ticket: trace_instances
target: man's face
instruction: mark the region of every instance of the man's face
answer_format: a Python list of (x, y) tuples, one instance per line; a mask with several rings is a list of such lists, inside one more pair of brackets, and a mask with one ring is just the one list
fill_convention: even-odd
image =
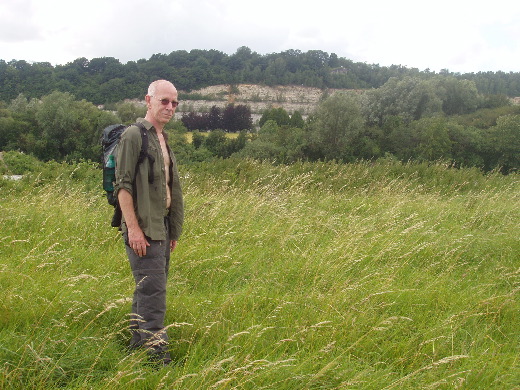
[(157, 86), (153, 96), (147, 95), (148, 110), (151, 117), (158, 124), (164, 125), (170, 121), (174, 114), (178, 103), (178, 93), (174, 86), (169, 83), (162, 83)]

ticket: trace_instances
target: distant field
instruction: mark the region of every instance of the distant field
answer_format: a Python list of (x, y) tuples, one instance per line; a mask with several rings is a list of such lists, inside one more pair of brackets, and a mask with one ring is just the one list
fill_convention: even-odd
[[(226, 136), (229, 138), (233, 139), (238, 137), (239, 135), (239, 133), (226, 133)], [(186, 134), (186, 138), (189, 144), (190, 143), (192, 142), (192, 132), (187, 132)], [(209, 132), (200, 132), (201, 135), (208, 136), (209, 134)]]
[(319, 163), (277, 166), (249, 161), (227, 160), (180, 167), (186, 202), (186, 230), (172, 259), (168, 296), (168, 324), (176, 366), (159, 369), (149, 366), (143, 353), (125, 351), (132, 282), (119, 233), (109, 226), (110, 210), (100, 190), (101, 173), (86, 162), (72, 166), (50, 163), (19, 181), (0, 179), (0, 284), (3, 296), (0, 302), (0, 389), (457, 389), (520, 389), (519, 351), (520, 189), (518, 175), (481, 174), (477, 169), (457, 170), (438, 164), (364, 163), (345, 165)]

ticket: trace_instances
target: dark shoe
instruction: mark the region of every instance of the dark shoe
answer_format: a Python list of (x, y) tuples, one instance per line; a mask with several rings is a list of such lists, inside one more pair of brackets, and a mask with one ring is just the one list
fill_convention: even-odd
[(158, 365), (167, 366), (172, 363), (172, 360), (170, 355), (169, 352), (160, 352), (152, 351), (154, 352), (149, 352), (149, 360), (153, 363), (157, 364)]
[(132, 343), (131, 343), (126, 346), (126, 350), (131, 353), (137, 350), (141, 347), (141, 345)]
[(131, 352), (136, 350), (142, 347), (143, 345), (142, 341), (136, 337), (132, 337), (132, 338), (127, 346), (127, 350)]
[(143, 341), (141, 340), (141, 336), (137, 329), (132, 328), (130, 329), (131, 337), (131, 338), (127, 347), (128, 351), (133, 351), (139, 348), (143, 345)]

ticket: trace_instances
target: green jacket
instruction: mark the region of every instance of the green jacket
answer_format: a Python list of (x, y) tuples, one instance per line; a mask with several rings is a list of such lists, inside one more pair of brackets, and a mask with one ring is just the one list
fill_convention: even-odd
[[(137, 119), (148, 129), (148, 154), (154, 157), (153, 171), (154, 179), (153, 184), (149, 183), (150, 160), (146, 159), (140, 164), (136, 176), (135, 171), (142, 143), (140, 129), (136, 126), (129, 126), (122, 135), (117, 147), (116, 160), (116, 180), (114, 188), (116, 196), (120, 189), (125, 189), (131, 194), (134, 200), (134, 208), (141, 228), (146, 236), (153, 240), (166, 240), (166, 233), (164, 222), (164, 217), (169, 216), (171, 239), (178, 240), (181, 234), (184, 217), (183, 198), (175, 156), (168, 146), (171, 163), (170, 168), (171, 202), (170, 210), (166, 210), (166, 184), (163, 158), (159, 140), (155, 129), (152, 124), (143, 119)], [(122, 229), (126, 233), (126, 224), (123, 216)]]

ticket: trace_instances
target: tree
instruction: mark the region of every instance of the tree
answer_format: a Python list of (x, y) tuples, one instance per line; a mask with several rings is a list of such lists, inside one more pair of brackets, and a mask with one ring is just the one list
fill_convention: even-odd
[(265, 75), (265, 83), (268, 85), (282, 85), (287, 83), (285, 77), (287, 73), (287, 64), (284, 58), (279, 57), (272, 61), (271, 61), (266, 70)]
[(397, 78), (391, 78), (381, 87), (377, 89), (367, 91), (363, 96), (364, 103), (363, 105), (364, 113), (368, 123), (382, 126), (387, 117), (398, 116), (408, 123), (414, 120), (418, 120), (425, 116), (429, 116), (442, 111), (442, 101), (436, 94), (433, 84), (417, 77), (406, 77), (401, 80)]
[(222, 116), (222, 121), (223, 129), (229, 132), (238, 132), (244, 130), (249, 130), (252, 128), (252, 124), (251, 111), (249, 106), (244, 105), (240, 105), (228, 104), (225, 109)]
[(353, 159), (354, 153), (353, 146), (358, 138), (362, 135), (364, 127), (364, 121), (358, 99), (353, 95), (336, 93), (324, 101), (318, 108), (316, 113), (310, 122), (307, 135), (307, 142), (306, 151), (312, 159), (318, 159), (348, 161)]
[(305, 123), (301, 114), (299, 111), (293, 111), (295, 112), (291, 115), (290, 122), (290, 126), (298, 128), (303, 128), (305, 124)]
[(222, 129), (224, 128), (223, 123), (223, 114), (221, 108), (218, 107), (214, 105), (211, 108), (208, 115), (208, 122), (207, 126), (209, 130), (213, 130)]
[(465, 114), (473, 112), (477, 109), (479, 101), (478, 92), (475, 84), (473, 81), (465, 80), (458, 80), (453, 77), (443, 77), (441, 78), (437, 78), (433, 81), (438, 95), (442, 101), (442, 110), (447, 115)]
[(86, 101), (76, 101), (73, 95), (60, 92), (54, 92), (42, 98), (41, 104), (37, 108), (35, 117), (38, 125), (41, 130), (41, 139), (37, 141), (37, 148), (36, 153), (39, 158), (45, 160), (53, 159), (58, 160), (83, 158), (97, 161), (101, 153), (99, 142), (100, 130), (110, 124), (116, 123), (117, 118), (111, 113), (102, 111), (92, 104)]
[(418, 142), (417, 134), (412, 130), (410, 124), (404, 122), (401, 117), (397, 116), (387, 118), (387, 119), (383, 127), (383, 133), (385, 134), (383, 144), (383, 149), (385, 153), (388, 153), (396, 157), (402, 161), (407, 161), (413, 158)]
[(225, 147), (224, 154), (219, 157), (227, 158), (230, 157), (234, 154), (239, 152), (246, 146), (247, 142), (247, 134), (245, 131), (241, 131), (238, 136), (239, 137), (233, 138), (228, 138), (225, 144)]
[(228, 65), (232, 71), (238, 71), (244, 69), (247, 65), (252, 59), (254, 55), (250, 48), (246, 47), (247, 46), (243, 46), (237, 49), (236, 53), (229, 57), (228, 61)]
[(411, 124), (412, 131), (414, 131), (417, 135), (418, 144), (416, 149), (416, 153), (415, 157), (421, 160), (432, 161), (443, 159), (447, 160), (451, 159), (452, 146), (448, 131), (447, 122), (444, 117), (436, 117), (434, 118), (424, 118)]
[(123, 78), (125, 73), (125, 69), (118, 59), (110, 57), (93, 58), (88, 64), (88, 72), (91, 74), (97, 75), (100, 82), (103, 83), (115, 78)]
[(286, 110), (282, 107), (266, 109), (263, 113), (259, 121), (260, 128), (268, 121), (271, 120), (275, 122), (279, 126), (290, 125), (291, 119)]
[(473, 166), (483, 168), (484, 166), (483, 151), (483, 132), (482, 130), (472, 126), (464, 126), (452, 120), (451, 120), (446, 124), (452, 145), (451, 155), (455, 164), (460, 167), (471, 167)]
[(20, 149), (20, 137), (23, 136), (24, 132), (28, 125), (26, 122), (17, 119), (12, 116), (10, 111), (6, 109), (0, 109), (0, 151), (7, 151)]
[(136, 104), (131, 102), (123, 102), (116, 105), (117, 114), (121, 121), (126, 124), (130, 124), (136, 121), (137, 118), (144, 118), (146, 111), (146, 107), (141, 105)]
[(207, 85), (211, 83), (211, 74), (210, 76), (211, 69), (211, 65), (208, 59), (202, 57), (198, 57), (191, 69), (192, 77), (194, 81), (197, 85)]
[(42, 98), (42, 103), (36, 113), (36, 117), (38, 125), (42, 130), (42, 138), (44, 150), (40, 152), (45, 154), (37, 157), (47, 159), (53, 159), (60, 160), (71, 151), (74, 138), (75, 129), (75, 125), (79, 119), (76, 112), (73, 107), (74, 97), (68, 93), (55, 92)]
[(488, 151), (487, 162), (488, 168), (501, 167), (503, 172), (508, 172), (520, 169), (520, 115), (509, 115), (498, 118), (497, 125), (489, 129), (487, 133), (487, 143), (486, 147)]
[[(478, 94), (512, 96), (520, 96), (520, 72), (484, 72), (464, 74), (454, 74), (444, 69), (439, 75), (427, 70), (423, 72), (398, 65), (386, 67), (375, 64), (358, 63), (318, 50), (303, 52), (296, 50), (260, 55), (242, 46), (231, 56), (216, 50), (179, 50), (166, 54), (154, 54), (148, 59), (142, 59), (124, 64), (114, 57), (104, 57), (91, 59), (79, 58), (65, 65), (52, 66), (48, 63), (30, 63), (24, 60), (0, 61), (0, 98), (6, 101), (15, 98), (21, 91), (31, 98), (39, 98), (56, 90), (71, 93), (79, 99), (86, 99), (95, 104), (112, 103), (128, 98), (142, 97), (143, 92), (151, 81), (158, 78), (171, 79), (180, 90), (190, 90), (216, 84), (255, 83), (286, 85), (297, 84), (322, 88), (378, 89), (391, 79), (418, 78), (424, 81), (442, 81), (444, 93), (438, 95), (444, 104), (443, 108), (449, 115), (472, 111), (475, 88)], [(99, 93), (99, 85), (105, 85), (104, 92)], [(495, 101), (481, 104), (501, 104)]]
[(209, 133), (205, 140), (204, 145), (213, 155), (218, 156), (224, 156), (226, 147), (227, 138), (225, 132), (221, 130), (217, 130)]
[(192, 133), (192, 145), (193, 145), (195, 149), (199, 149), (204, 144), (206, 137), (203, 135), (197, 130)]
[(191, 131), (200, 130), (204, 131), (208, 129), (208, 124), (207, 115), (202, 114), (198, 114), (194, 112), (185, 113), (182, 114), (181, 121), (186, 128)]
[(257, 137), (244, 147), (240, 154), (245, 157), (261, 160), (276, 161), (282, 162), (284, 152), (283, 150), (283, 146), (277, 142), (277, 135), (279, 128), (275, 121), (269, 119), (261, 128)]
[(299, 128), (295, 128), (287, 125), (279, 126), (274, 120), (268, 120), (258, 132), (258, 136), (244, 147), (240, 154), (246, 157), (262, 160), (275, 161), (279, 163), (291, 163), (304, 158), (303, 150), (304, 142), (304, 137), (303, 130)]

